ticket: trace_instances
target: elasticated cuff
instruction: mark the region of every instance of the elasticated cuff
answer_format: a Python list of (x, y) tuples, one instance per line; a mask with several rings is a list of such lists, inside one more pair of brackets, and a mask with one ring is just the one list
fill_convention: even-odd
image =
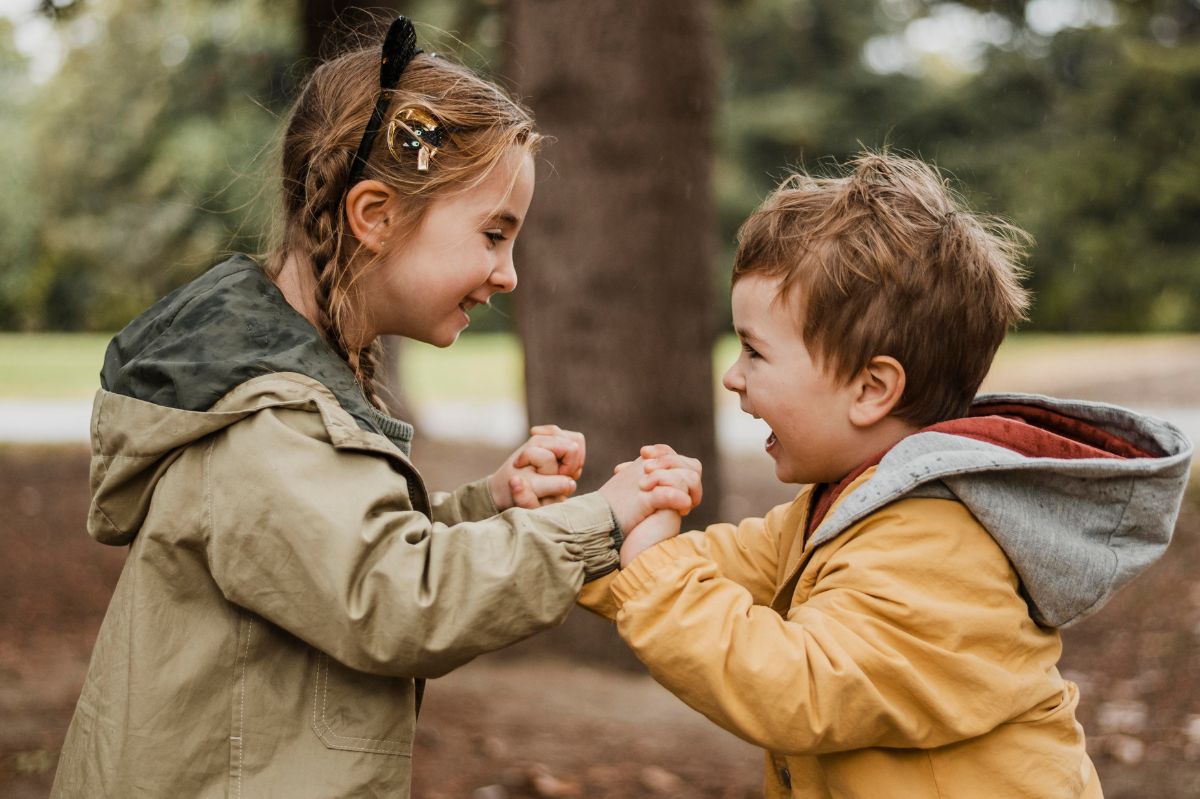
[(568, 542), (568, 550), (584, 563), (585, 581), (593, 580), (619, 568), (619, 547), (613, 537), (614, 525), (613, 512), (608, 502), (597, 491), (569, 499), (564, 502), (548, 506), (535, 512), (543, 512), (558, 516), (558, 522), (573, 533)]
[(489, 487), (487, 478), (483, 478), (462, 486), (455, 491), (456, 497), (465, 519), (485, 519), (491, 517), (501, 512), (496, 506)]
[(650, 547), (639, 554), (611, 583), (611, 591), (619, 607), (648, 588), (655, 580), (659, 572), (678, 561), (670, 552), (670, 545), (674, 538)]

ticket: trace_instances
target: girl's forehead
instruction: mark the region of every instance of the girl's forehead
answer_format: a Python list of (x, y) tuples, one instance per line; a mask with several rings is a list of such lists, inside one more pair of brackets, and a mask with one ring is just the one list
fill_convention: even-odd
[(489, 217), (508, 217), (518, 223), (524, 216), (533, 193), (534, 167), (532, 155), (515, 147), (512, 152), (505, 156), (478, 185), (473, 187), (462, 195), (465, 205), (471, 208), (473, 212), (483, 214)]
[(451, 216), (471, 225), (488, 221), (495, 221), (515, 227), (519, 227), (527, 212), (533, 193), (534, 172), (533, 157), (528, 153), (513, 147), (514, 150), (497, 163), (483, 179), (454, 193), (433, 200), (428, 215), (435, 217)]

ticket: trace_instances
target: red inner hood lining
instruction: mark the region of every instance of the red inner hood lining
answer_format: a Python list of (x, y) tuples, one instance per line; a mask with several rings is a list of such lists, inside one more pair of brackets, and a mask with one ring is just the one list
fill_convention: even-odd
[[(1002, 447), (1032, 458), (1052, 458), (1069, 460), (1093, 458), (1118, 459), (1160, 457), (1141, 449), (1122, 438), (1084, 421), (1047, 409), (1028, 405), (997, 403), (972, 407), (967, 417), (940, 422), (917, 432), (937, 432), (961, 436)], [(879, 453), (858, 467), (836, 484), (821, 484), (813, 488), (813, 507), (805, 532), (806, 539), (819, 525), (838, 496), (855, 480), (871, 467), (877, 465), (891, 448)]]

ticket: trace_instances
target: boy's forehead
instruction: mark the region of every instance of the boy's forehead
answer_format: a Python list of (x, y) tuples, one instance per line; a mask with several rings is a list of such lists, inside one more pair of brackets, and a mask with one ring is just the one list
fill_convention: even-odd
[(780, 332), (784, 329), (795, 331), (799, 329), (801, 307), (798, 287), (793, 285), (785, 291), (782, 278), (759, 275), (748, 275), (735, 282), (732, 289), (732, 307), (735, 332), (744, 338), (761, 338), (770, 330)]
[(742, 277), (733, 284), (731, 300), (735, 306), (742, 306), (743, 310), (752, 311), (757, 315), (767, 311), (794, 314), (800, 309), (800, 287), (794, 282), (787, 287), (783, 277), (768, 275), (751, 274)]

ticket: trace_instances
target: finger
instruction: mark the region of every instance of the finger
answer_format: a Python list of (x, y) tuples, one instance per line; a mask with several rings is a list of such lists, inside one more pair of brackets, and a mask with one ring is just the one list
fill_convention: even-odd
[(673, 454), (642, 460), (644, 471), (648, 472), (661, 468), (691, 470), (699, 474), (703, 471), (702, 463), (697, 459), (673, 453)]
[(514, 506), (529, 509), (536, 508), (540, 506), (539, 500), (532, 488), (522, 477), (514, 476), (509, 480), (509, 487), (513, 497)]
[(530, 467), (539, 474), (557, 474), (559, 470), (559, 458), (555, 452), (544, 447), (527, 444), (521, 451), (518, 457), (513, 463), (514, 468), (519, 469)]
[(563, 460), (559, 473), (572, 477), (577, 480), (581, 477), (586, 459), (586, 440), (582, 433), (574, 431), (565, 430), (560, 434), (576, 445), (577, 449), (569, 453)]
[(614, 467), (613, 471), (614, 475), (619, 473), (625, 469), (633, 465), (637, 461), (629, 461), (618, 464)]
[(680, 469), (657, 469), (647, 474), (642, 476), (640, 484), (644, 491), (655, 485), (670, 485), (690, 489), (701, 485), (701, 476), (692, 470)]
[(641, 448), (640, 453), (643, 458), (655, 458), (675, 454), (675, 450), (667, 444), (654, 444), (652, 445), (646, 445)]
[(539, 472), (548, 473), (572, 474), (581, 470), (582, 466), (582, 459), (579, 442), (565, 435), (533, 435), (519, 452), (514, 461), (514, 466), (519, 467), (529, 462), (525, 454), (527, 449), (534, 447), (544, 449), (553, 453), (555, 457), (555, 472), (545, 472), (539, 468)]
[(542, 504), (549, 499), (565, 499), (575, 492), (577, 485), (575, 481), (569, 477), (558, 475), (533, 475), (526, 479), (533, 493)]
[(646, 494), (649, 499), (650, 506), (657, 510), (672, 509), (684, 514), (692, 509), (692, 504), (689, 494), (685, 491), (675, 488), (664, 486), (657, 486)]
[(644, 491), (660, 485), (672, 487), (687, 491), (694, 506), (701, 503), (703, 492), (701, 476), (696, 472), (689, 470), (672, 470), (660, 469), (644, 476), (638, 486)]
[[(575, 431), (563, 430), (555, 425), (532, 427), (530, 431), (535, 438), (547, 436), (551, 437), (558, 443), (553, 448), (559, 455), (559, 462), (558, 473), (567, 476), (577, 479), (581, 476), (586, 457), (586, 441), (583, 435)], [(551, 431), (556, 431), (552, 433), (538, 431)], [(544, 443), (540, 443), (541, 446), (549, 446)]]

